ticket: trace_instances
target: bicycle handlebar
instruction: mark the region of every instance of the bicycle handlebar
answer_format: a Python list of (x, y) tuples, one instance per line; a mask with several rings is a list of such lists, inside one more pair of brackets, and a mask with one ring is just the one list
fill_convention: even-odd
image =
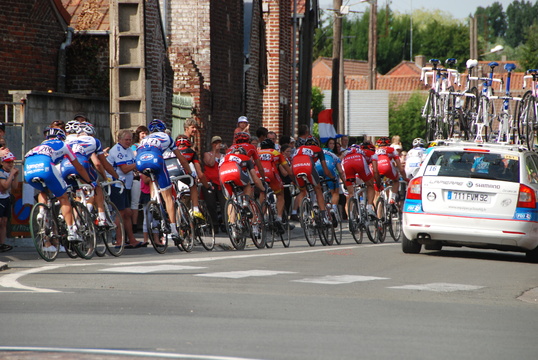
[(189, 188), (193, 186), (194, 184), (194, 177), (188, 174), (182, 174), (184, 175), (172, 176), (170, 177), (170, 181), (176, 183), (177, 181), (188, 180), (190, 184), (186, 184)]
[(120, 188), (121, 186), (120, 194), (124, 192), (125, 186), (124, 182), (120, 180), (114, 180), (110, 181), (104, 181), (100, 183), (100, 186), (103, 188), (107, 187), (107, 195), (109, 195), (110, 197), (111, 191), (111, 185), (117, 184), (121, 185)]

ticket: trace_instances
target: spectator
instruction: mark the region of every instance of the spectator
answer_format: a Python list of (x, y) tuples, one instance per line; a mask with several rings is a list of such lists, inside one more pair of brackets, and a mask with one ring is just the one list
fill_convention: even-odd
[(252, 136), (250, 140), (251, 141), (249, 142), (257, 148), (259, 148), (259, 141), (258, 137), (254, 136)]
[(303, 145), (308, 137), (310, 136), (310, 130), (308, 125), (303, 124), (299, 126), (298, 131), (298, 135), (295, 147), (297, 148)]
[(204, 167), (204, 172), (208, 180), (212, 184), (212, 188), (207, 189), (204, 187), (202, 188), (205, 201), (211, 217), (215, 233), (217, 233), (220, 225), (224, 232), (226, 227), (223, 224), (222, 216), (218, 216), (223, 213), (225, 201), (224, 194), (223, 194), (219, 178), (219, 170), (218, 170), (220, 162), (224, 156), (221, 152), (222, 142), (222, 138), (219, 136), (213, 136), (211, 140), (211, 150), (204, 153), (203, 159)]
[(111, 193), (110, 197), (122, 215), (126, 236), (128, 243), (124, 248), (137, 248), (147, 246), (147, 243), (137, 241), (133, 233), (131, 204), (131, 192), (134, 175), (133, 172), (136, 168), (134, 153), (131, 148), (133, 135), (131, 130), (124, 129), (119, 131), (117, 137), (117, 143), (110, 149), (107, 161), (112, 165), (119, 176), (119, 179), (123, 181), (125, 185), (124, 191), (120, 193), (120, 188), (115, 186), (111, 186)]
[(238, 119), (237, 126), (235, 130), (234, 129), (234, 134), (238, 132), (245, 132), (249, 133), (250, 125), (247, 117), (245, 116), (240, 116)]
[(0, 157), (4, 157), (8, 155), (10, 152), (8, 148), (7, 147), (6, 142), (4, 138), (5, 134), (5, 124), (1, 123), (0, 124)]
[(267, 139), (268, 139), (272, 140), (275, 146), (274, 150), (280, 151), (280, 147), (278, 143), (277, 142), (277, 134), (273, 131), (269, 131), (267, 135)]
[(344, 151), (349, 147), (349, 137), (347, 135), (343, 135), (340, 140), (341, 146)]
[(258, 139), (259, 143), (260, 143), (266, 139), (268, 135), (268, 129), (264, 127), (259, 127), (256, 132), (256, 136)]
[(17, 188), (18, 184), (18, 176), (19, 170), (14, 167), (14, 163), (15, 157), (11, 152), (1, 159), (0, 180), (0, 252), (4, 252), (12, 250), (12, 246), (5, 243), (8, 221), (11, 216), (11, 190)]
[(401, 142), (400, 140), (400, 136), (398, 135), (396, 135), (391, 138), (391, 147), (397, 151), (399, 155), (403, 150), (403, 147)]
[(324, 148), (335, 154), (336, 154), (336, 139), (334, 138), (329, 138), (326, 143), (326, 147)]

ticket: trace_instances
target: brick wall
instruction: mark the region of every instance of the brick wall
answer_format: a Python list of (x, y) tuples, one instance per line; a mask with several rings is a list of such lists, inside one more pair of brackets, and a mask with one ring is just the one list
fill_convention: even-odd
[(250, 68), (245, 74), (245, 115), (249, 118), (251, 134), (254, 135), (257, 128), (263, 124), (263, 91), (266, 85), (267, 75), (262, 61), (266, 56), (265, 37), (266, 25), (262, 16), (261, 5), (262, 0), (253, 0), (253, 9), (251, 35), (249, 59)]
[(110, 92), (109, 59), (109, 37), (105, 35), (96, 36), (77, 33), (73, 37), (71, 44), (67, 49), (66, 93), (94, 96), (103, 96), (108, 97)]
[(148, 116), (169, 121), (172, 115), (172, 90), (173, 72), (167, 54), (167, 49), (163, 32), (158, 0), (146, 0), (145, 5), (145, 47), (146, 76), (150, 83), (151, 95), (147, 100), (148, 110)]
[(65, 39), (65, 30), (55, 12), (51, 1), (23, 0), (3, 0), (0, 4), (0, 62), (0, 73), (2, 77), (0, 84), (0, 101), (12, 101), (7, 90), (26, 90), (31, 89), (43, 91), (56, 90), (58, 53), (60, 45)]
[(292, 36), (291, 5), (289, 0), (284, 0), (276, 1), (267, 1), (269, 7), (268, 12), (264, 14), (267, 25), (267, 52), (268, 74), (268, 84), (264, 93), (263, 115), (264, 121), (264, 126), (280, 135), (289, 133), (291, 121), (290, 115), (291, 95), (292, 51)]

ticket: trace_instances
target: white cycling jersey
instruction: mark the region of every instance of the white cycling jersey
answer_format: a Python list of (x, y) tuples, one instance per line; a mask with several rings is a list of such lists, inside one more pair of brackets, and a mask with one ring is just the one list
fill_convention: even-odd
[(412, 178), (421, 165), (426, 156), (426, 149), (422, 147), (416, 147), (408, 151), (406, 158), (405, 169), (406, 175), (408, 178)]

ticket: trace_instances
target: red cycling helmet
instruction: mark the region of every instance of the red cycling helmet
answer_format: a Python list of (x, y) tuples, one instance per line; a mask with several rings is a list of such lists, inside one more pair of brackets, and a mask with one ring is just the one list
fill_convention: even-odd
[(387, 137), (380, 137), (376, 142), (377, 145), (380, 146), (389, 146), (391, 144), (391, 140)]
[(239, 132), (234, 135), (234, 140), (236, 144), (242, 143), (246, 143), (250, 142), (250, 136), (248, 133), (244, 132)]

